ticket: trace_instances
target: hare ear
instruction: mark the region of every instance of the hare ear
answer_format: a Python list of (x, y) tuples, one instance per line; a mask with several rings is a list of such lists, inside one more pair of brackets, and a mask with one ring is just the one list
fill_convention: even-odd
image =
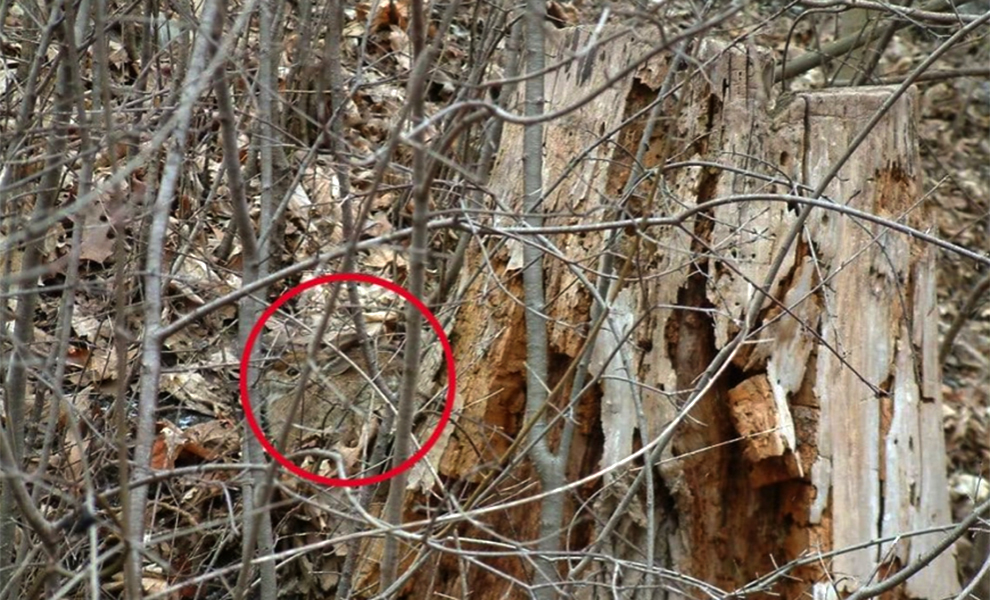
[(323, 373), (328, 376), (339, 376), (354, 368), (353, 367), (352, 363), (342, 356), (337, 356), (337, 357), (329, 361), (323, 370)]

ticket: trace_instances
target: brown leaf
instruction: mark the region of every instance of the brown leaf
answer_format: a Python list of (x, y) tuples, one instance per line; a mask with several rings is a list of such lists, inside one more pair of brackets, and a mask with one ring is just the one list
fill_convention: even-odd
[(240, 437), (233, 421), (226, 419), (216, 419), (188, 427), (185, 433), (188, 441), (181, 450), (187, 452), (208, 461), (222, 460), (240, 448)]
[(163, 419), (159, 425), (161, 429), (153, 444), (151, 460), (151, 468), (157, 470), (166, 470), (174, 468), (176, 459), (178, 456), (181, 448), (186, 441), (182, 431), (175, 425), (169, 421)]

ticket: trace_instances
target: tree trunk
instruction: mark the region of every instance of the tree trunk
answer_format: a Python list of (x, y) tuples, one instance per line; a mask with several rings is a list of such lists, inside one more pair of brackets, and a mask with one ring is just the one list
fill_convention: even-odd
[[(782, 247), (802, 208), (795, 203), (748, 200), (703, 208), (677, 226), (651, 225), (547, 235), (546, 270), (552, 390), (589, 336), (592, 297), (582, 279), (595, 285), (606, 275), (623, 286), (610, 297), (610, 317), (596, 336), (588, 378), (604, 375), (576, 405), (578, 427), (566, 473), (572, 483), (609, 466), (608, 473), (566, 491), (568, 515), (560, 525), (568, 560), (556, 561), (567, 590), (581, 598), (664, 598), (664, 589), (681, 589), (691, 596), (736, 590), (801, 557), (845, 550), (762, 580), (753, 597), (826, 598), (831, 585), (848, 592), (888, 576), (933, 547), (941, 534), (903, 535), (950, 522), (941, 419), (933, 247), (882, 226), (826, 208), (814, 208), (793, 245)], [(851, 88), (778, 97), (764, 82), (772, 63), (759, 51), (704, 41), (677, 79), (686, 83), (664, 102), (643, 159), (649, 175), (622, 200), (651, 103), (675, 58), (658, 55), (598, 94), (599, 87), (650, 49), (623, 36), (547, 76), (548, 114), (597, 93), (591, 102), (547, 124), (544, 139), (547, 225), (566, 226), (678, 214), (711, 200), (739, 194), (808, 194), (814, 189), (892, 91), (888, 88)], [(447, 487), (469, 496), (524, 427), (526, 360), (521, 285), (521, 241), (492, 235), (475, 248), (463, 272), (464, 298), (453, 330), (459, 377), (457, 424), (431, 457)], [(922, 197), (913, 93), (899, 99), (824, 192), (829, 201), (924, 230), (932, 223)], [(477, 515), (474, 526), (459, 527), (461, 559), (449, 552), (415, 581), (416, 589), (482, 598), (529, 597), (524, 584), (537, 579), (516, 543), (535, 549), (539, 501)], [(621, 461), (658, 437), (692, 394), (699, 378), (744, 325), (749, 305), (781, 252), (784, 259), (753, 329), (715, 378), (654, 465), (652, 485), (636, 489), (631, 503), (622, 503), (645, 460)], [(492, 179), (498, 211), (520, 211), (522, 127), (508, 125)], [(894, 598), (944, 598), (958, 589), (954, 557), (945, 553), (894, 593)], [(523, 459), (476, 507), (489, 507), (539, 493), (531, 466)], [(548, 65), (583, 47), (589, 35), (573, 30), (563, 32)], [(496, 217), (493, 227), (519, 227), (515, 219)], [(593, 558), (589, 567), (570, 572), (585, 553)], [(557, 408), (565, 405), (572, 382), (566, 380)], [(605, 527), (616, 509), (623, 511), (610, 533)]]

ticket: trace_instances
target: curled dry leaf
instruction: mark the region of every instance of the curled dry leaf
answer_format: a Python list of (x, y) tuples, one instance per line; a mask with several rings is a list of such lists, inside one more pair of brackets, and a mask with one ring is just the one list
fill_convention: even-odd
[(187, 444), (184, 446), (183, 450), (208, 461), (224, 460), (230, 458), (240, 447), (240, 435), (234, 422), (228, 419), (216, 419), (189, 427), (186, 431)]
[(181, 402), (184, 409), (210, 416), (222, 416), (229, 412), (225, 399), (217, 393), (201, 373), (197, 372), (184, 372), (180, 373), (168, 373), (161, 376), (161, 390), (170, 394)]
[(68, 349), (67, 362), (71, 365), (77, 367), (82, 370), (67, 375), (66, 380), (76, 384), (95, 383), (116, 379), (118, 359), (115, 345), (107, 348), (96, 348), (91, 350), (81, 346), (75, 346)]
[(80, 303), (77, 307), (72, 316), (72, 329), (81, 337), (91, 343), (95, 342), (99, 339), (110, 339), (113, 329), (112, 322), (109, 317), (103, 317), (95, 316), (90, 312), (86, 310), (88, 307)]
[(182, 447), (187, 441), (181, 429), (166, 419), (162, 419), (159, 424), (160, 430), (153, 443), (151, 461), (151, 468), (157, 470), (168, 470), (174, 468), (176, 459), (179, 455)]

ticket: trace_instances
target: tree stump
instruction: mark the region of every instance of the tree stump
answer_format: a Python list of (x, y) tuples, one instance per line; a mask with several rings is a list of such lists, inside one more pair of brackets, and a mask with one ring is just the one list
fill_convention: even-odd
[[(698, 597), (706, 584), (730, 593), (762, 577), (760, 591), (782, 598), (829, 597), (829, 586), (848, 592), (888, 576), (936, 545), (941, 534), (904, 535), (950, 522), (942, 431), (933, 248), (913, 238), (830, 209), (816, 207), (789, 249), (752, 331), (680, 427), (654, 468), (652, 489), (640, 489), (610, 536), (598, 539), (644, 461), (640, 458), (567, 492), (571, 520), (561, 523), (562, 536), (575, 561), (559, 563), (565, 587), (580, 598), (610, 598), (614, 586), (672, 585)], [(627, 182), (652, 103), (675, 57), (657, 54), (607, 88), (605, 82), (651, 51), (646, 42), (623, 36), (547, 75), (547, 114), (594, 95), (593, 100), (545, 125), (545, 174), (547, 225), (567, 226), (679, 214), (711, 200), (744, 194), (809, 195), (893, 90), (876, 86), (781, 95), (767, 84), (769, 57), (756, 49), (703, 41), (676, 81), (685, 83), (661, 104), (637, 186)], [(675, 226), (650, 225), (546, 235), (545, 268), (550, 325), (551, 389), (577, 356), (587, 334), (593, 298), (584, 284), (627, 272), (595, 345), (590, 375), (605, 374), (575, 408), (579, 426), (567, 465), (571, 482), (616, 464), (659, 436), (694, 389), (698, 378), (735, 335), (801, 209), (795, 202), (746, 200), (704, 208)], [(475, 486), (524, 425), (525, 335), (521, 297), (521, 242), (492, 235), (472, 251), (464, 271), (465, 298), (454, 331), (459, 374), (459, 424), (432, 459), (448, 485)], [(825, 191), (825, 200), (925, 230), (933, 223), (923, 200), (913, 92), (897, 101)], [(488, 568), (467, 567), (448, 555), (428, 577), (436, 591), (458, 596), (463, 574), (475, 598), (527, 597), (523, 590), (492, 570), (532, 582), (531, 564), (511, 556), (479, 558)], [(522, 127), (508, 124), (492, 179), (497, 210), (521, 210)], [(489, 530), (464, 527), (461, 534), (483, 539), (533, 540), (539, 521), (538, 501), (480, 517)], [(954, 557), (946, 552), (896, 592), (898, 598), (944, 598), (958, 590)], [(532, 468), (524, 461), (484, 504), (537, 494)], [(557, 40), (548, 65), (584, 48), (589, 33), (567, 29)], [(600, 555), (589, 569), (567, 574), (585, 550)], [(791, 560), (823, 555), (776, 578), (768, 575)], [(515, 218), (491, 218), (491, 226), (520, 226)], [(603, 254), (610, 253), (616, 268), (602, 275)]]

